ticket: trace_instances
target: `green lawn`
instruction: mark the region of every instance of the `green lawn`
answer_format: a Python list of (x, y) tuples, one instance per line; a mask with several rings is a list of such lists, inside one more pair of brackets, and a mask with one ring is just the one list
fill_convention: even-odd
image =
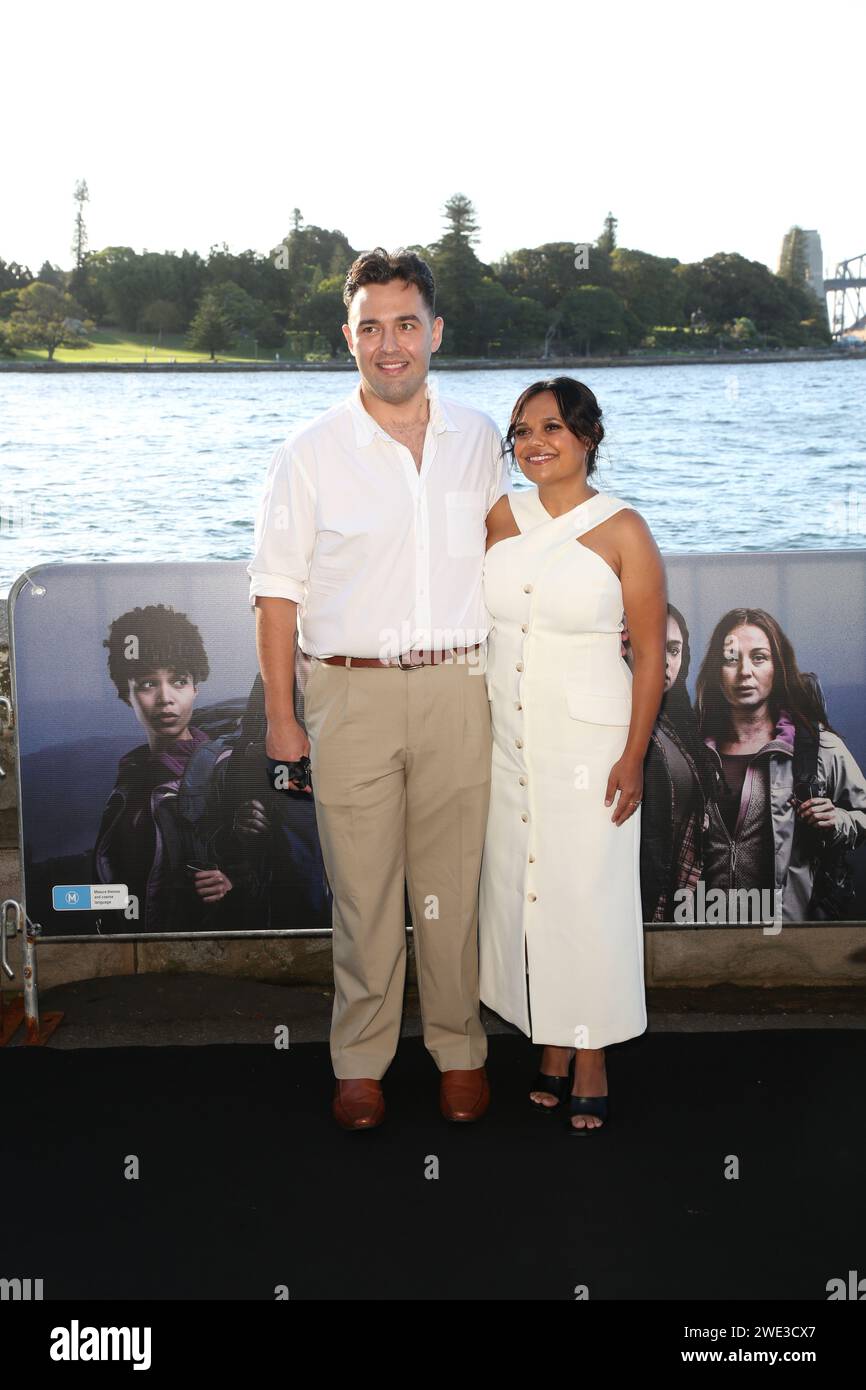
[[(163, 334), (160, 346), (157, 335), (106, 329), (93, 329), (88, 335), (88, 346), (80, 348), (57, 348), (53, 360), (64, 362), (142, 362), (146, 356), (148, 362), (206, 362), (210, 360), (210, 353), (189, 349), (185, 336)], [(250, 341), (235, 351), (215, 354), (218, 361), (236, 362), (256, 360), (254, 344)], [(47, 360), (47, 349), (18, 349), (15, 355), (18, 360)], [(276, 361), (274, 350), (259, 347), (257, 361)], [(279, 349), (280, 360), (290, 360), (287, 348)]]

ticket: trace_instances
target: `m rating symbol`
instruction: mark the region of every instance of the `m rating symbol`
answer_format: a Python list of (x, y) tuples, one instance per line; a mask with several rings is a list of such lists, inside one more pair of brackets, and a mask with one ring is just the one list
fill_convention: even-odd
[(126, 909), (129, 898), (127, 886), (122, 884), (72, 885), (52, 885), (52, 905), (55, 911), (70, 910), (103, 910)]

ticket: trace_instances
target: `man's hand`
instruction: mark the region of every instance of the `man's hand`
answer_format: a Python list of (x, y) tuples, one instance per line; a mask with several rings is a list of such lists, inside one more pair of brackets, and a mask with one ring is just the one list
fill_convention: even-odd
[[(302, 757), (309, 756), (310, 744), (307, 735), (297, 720), (293, 718), (284, 721), (277, 725), (269, 720), (264, 751), (268, 757), (281, 762), (299, 762)], [(312, 794), (311, 786), (302, 789), (308, 794)], [(301, 790), (293, 781), (288, 784)]]

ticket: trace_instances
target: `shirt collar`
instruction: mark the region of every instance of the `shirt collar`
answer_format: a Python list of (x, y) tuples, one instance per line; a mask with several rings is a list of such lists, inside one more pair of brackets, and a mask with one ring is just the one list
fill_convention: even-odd
[[(360, 380), (346, 401), (351, 413), (355, 432), (355, 442), (358, 447), (363, 447), (369, 444), (377, 434), (391, 443), (393, 438), (366, 410), (361, 399), (361, 385)], [(459, 427), (452, 419), (439, 395), (438, 383), (428, 377), (426, 385), (426, 394), (429, 401), (430, 419), (434, 432), (438, 434), (444, 431), (458, 431)]]

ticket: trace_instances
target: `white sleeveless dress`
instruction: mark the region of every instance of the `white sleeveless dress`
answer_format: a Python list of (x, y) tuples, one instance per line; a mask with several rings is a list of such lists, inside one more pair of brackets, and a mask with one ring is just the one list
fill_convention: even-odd
[(610, 769), (624, 751), (631, 714), (631, 671), (621, 654), (623, 599), (619, 578), (604, 560), (577, 539), (630, 504), (601, 492), (558, 518), (551, 518), (534, 487), (508, 495), (520, 534), (497, 543), (486, 553), (483, 590), (491, 618), (485, 669), (493, 732), (492, 782), (479, 897), (480, 992), (483, 1003), (538, 1042), (552, 1046), (601, 1048), (643, 1033), (647, 1026), (639, 868), (640, 806), (622, 826), (614, 825), (604, 799)]

